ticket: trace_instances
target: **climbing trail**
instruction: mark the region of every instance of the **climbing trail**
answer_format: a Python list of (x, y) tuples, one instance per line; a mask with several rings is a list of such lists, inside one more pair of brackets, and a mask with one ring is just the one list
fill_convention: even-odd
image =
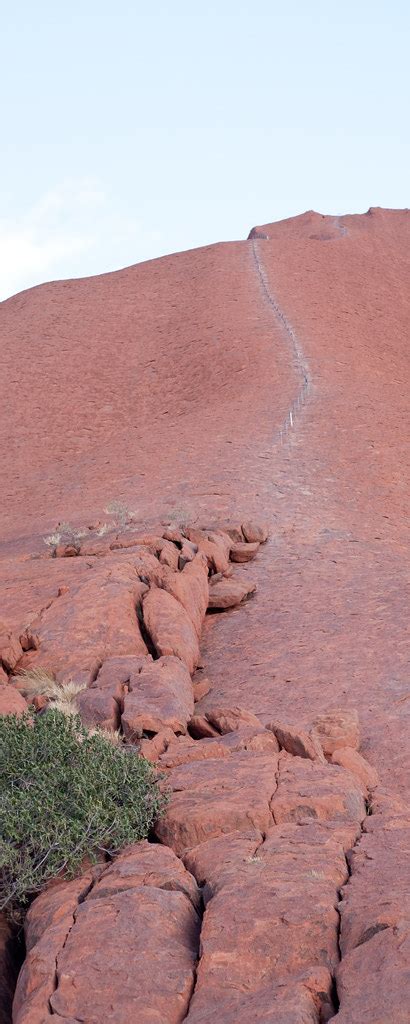
[[(65, 686), (73, 679), (80, 687), (76, 700), (84, 725), (116, 733), (157, 766), (170, 799), (152, 837), (71, 881), (61, 881), (34, 900), (26, 919), (26, 953), (11, 1014), (12, 991), (24, 951), (5, 936), (3, 959), (8, 980), (6, 1024), (37, 1024), (81, 1020), (125, 1024), (138, 1013), (139, 1024), (247, 1024), (274, 1020), (279, 1024), (409, 1024), (410, 913), (408, 895), (408, 656), (406, 602), (409, 457), (403, 439), (407, 408), (410, 211), (371, 211), (361, 217), (326, 217), (312, 212), (252, 229), (249, 241), (204, 247), (94, 279), (43, 286), (0, 305), (9, 396), (18, 388), (18, 423), (6, 401), (2, 410), (7, 552), (2, 551), (3, 597), (0, 652), (3, 711), (23, 712), (29, 696), (20, 669), (50, 672)], [(135, 510), (125, 523), (98, 518), (114, 498)], [(68, 355), (80, 365), (67, 402), (59, 366)], [(35, 693), (35, 706), (44, 714), (46, 694)], [(47, 418), (42, 397), (48, 387)]]
[(294, 429), (298, 417), (313, 389), (310, 371), (301, 345), (296, 333), (285, 314), (276, 301), (270, 290), (266, 272), (258, 250), (258, 244), (256, 238), (251, 240), (253, 255), (262, 290), (266, 300), (271, 308), (275, 318), (280, 324), (286, 334), (287, 340), (291, 353), (294, 366), (299, 378), (299, 390), (289, 407), (280, 428), (274, 433), (273, 444), (282, 443), (287, 439), (290, 431)]

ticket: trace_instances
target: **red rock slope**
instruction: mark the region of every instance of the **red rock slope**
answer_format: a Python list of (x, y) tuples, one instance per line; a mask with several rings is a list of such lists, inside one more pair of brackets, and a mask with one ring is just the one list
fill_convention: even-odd
[[(209, 676), (213, 687), (197, 712), (237, 704), (281, 725), (276, 733), (287, 756), (237, 751), (230, 755), (237, 777), (212, 761), (198, 768), (166, 756), (174, 798), (159, 838), (173, 849), (202, 888), (207, 909), (201, 931), (200, 968), (191, 1000), (197, 939), (188, 901), (179, 899), (184, 952), (178, 967), (183, 1003), (167, 1003), (171, 1021), (214, 1019), (223, 991), (228, 993), (221, 1020), (269, 1020), (272, 1009), (282, 1022), (320, 1022), (337, 1013), (341, 1021), (407, 1021), (409, 914), (404, 901), (409, 819), (405, 804), (409, 786), (408, 581), (408, 381), (410, 305), (410, 217), (407, 212), (371, 210), (365, 216), (334, 218), (313, 214), (254, 229), (247, 241), (194, 251), (91, 280), (51, 284), (20, 295), (0, 305), (0, 326), (6, 383), (0, 418), (4, 453), (3, 541), (0, 568), (4, 583), (3, 626), (20, 634), (70, 575), (76, 580), (78, 562), (31, 558), (45, 549), (41, 538), (62, 518), (78, 526), (103, 515), (106, 503), (124, 501), (148, 527), (162, 517), (201, 522), (241, 521), (250, 514), (269, 522), (271, 538), (250, 569), (258, 597), (238, 610), (206, 618), (201, 662), (193, 681)], [(340, 708), (360, 712), (362, 750), (382, 780), (367, 821), (354, 779), (364, 766), (349, 752), (321, 768), (300, 752), (301, 728), (326, 710)], [(85, 1008), (61, 990), (51, 1015), (73, 1016)], [(286, 937), (276, 948), (270, 923), (277, 919), (297, 938), (281, 963)], [(77, 920), (85, 938), (100, 912), (98, 903), (85, 904)], [(342, 853), (354, 846), (338, 926), (337, 895), (348, 875)], [(161, 883), (143, 896), (169, 915)], [(215, 791), (221, 801), (212, 830), (200, 801), (213, 808)], [(249, 956), (245, 924), (251, 917), (254, 957)], [(24, 1021), (30, 1008), (17, 1003), (15, 1021)], [(339, 780), (344, 792), (342, 813), (334, 802)], [(256, 887), (252, 875), (260, 863), (265, 874)], [(248, 564), (237, 567), (235, 578), (248, 577)], [(237, 876), (243, 877), (243, 907), (237, 889)], [(129, 999), (137, 998), (139, 982), (133, 979)], [(388, 998), (384, 979), (395, 979)], [(200, 831), (188, 837), (187, 821)], [(319, 822), (308, 831), (307, 817)], [(261, 821), (253, 820), (261, 801)]]
[[(287, 346), (290, 362), (299, 366), (292, 398), (302, 397), (300, 407), (294, 410), (293, 425), (272, 449), (269, 459), (259, 463), (261, 500), (271, 517), (274, 536), (270, 558), (261, 569), (259, 606), (248, 606), (246, 627), (228, 632), (225, 621), (210, 634), (208, 674), (218, 677), (219, 696), (236, 691), (252, 695), (253, 710), (269, 715), (273, 710), (297, 717), (308, 707), (319, 710), (325, 694), (336, 703), (358, 706), (364, 727), (366, 751), (385, 779), (408, 792), (410, 780), (408, 748), (410, 702), (408, 672), (409, 648), (406, 607), (409, 599), (409, 435), (410, 216), (408, 212), (373, 210), (363, 217), (324, 218), (311, 214), (259, 230), (270, 239), (251, 242), (263, 278), (262, 301), (270, 298), (274, 347)], [(229, 673), (222, 667), (221, 654), (229, 644)], [(245, 661), (250, 638), (254, 655)]]
[(0, 304), (0, 329), (4, 386), (0, 414), (2, 454), (2, 575), (9, 581), (1, 617), (18, 627), (40, 601), (38, 578), (34, 597), (30, 564), (16, 569), (15, 550), (29, 552), (60, 519), (82, 525), (90, 517), (104, 518), (103, 508), (112, 501), (123, 501), (144, 520), (174, 514), (185, 519), (254, 513), (271, 522), (272, 538), (269, 555), (259, 562), (259, 599), (236, 619), (210, 620), (205, 645), (206, 669), (215, 683), (214, 697), (240, 700), (259, 714), (299, 718), (306, 708), (320, 710), (324, 694), (336, 702), (359, 706), (368, 756), (399, 786), (410, 781), (404, 750), (409, 710), (407, 625), (408, 571), (408, 380), (410, 303), (410, 216), (407, 211), (370, 210), (365, 216), (331, 218), (312, 213), (250, 232), (255, 239), (188, 252), (96, 278), (43, 285)]

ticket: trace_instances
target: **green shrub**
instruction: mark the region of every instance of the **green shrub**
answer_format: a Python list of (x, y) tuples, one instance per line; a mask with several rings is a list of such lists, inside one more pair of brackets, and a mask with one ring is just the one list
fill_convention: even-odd
[(0, 718), (0, 777), (1, 781), (0, 840), (0, 907), (13, 911), (23, 906), (55, 875), (73, 877), (80, 869), (85, 856), (96, 862), (104, 852), (113, 855), (126, 845), (146, 837), (165, 801), (158, 788), (152, 766), (128, 747), (113, 745), (100, 733), (88, 734), (77, 716), (67, 716), (55, 709), (34, 717), (29, 711), (22, 717), (11, 715)]

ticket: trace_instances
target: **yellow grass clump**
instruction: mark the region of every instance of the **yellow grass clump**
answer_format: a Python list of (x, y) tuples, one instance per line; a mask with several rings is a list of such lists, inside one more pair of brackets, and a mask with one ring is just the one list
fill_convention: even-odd
[(54, 705), (59, 704), (59, 710), (64, 710), (62, 705), (67, 708), (71, 709), (69, 713), (77, 713), (76, 699), (79, 693), (86, 688), (86, 684), (80, 684), (70, 681), (61, 684), (45, 669), (40, 667), (23, 670), (19, 675), (19, 690), (25, 696), (28, 701), (36, 696), (44, 696)]

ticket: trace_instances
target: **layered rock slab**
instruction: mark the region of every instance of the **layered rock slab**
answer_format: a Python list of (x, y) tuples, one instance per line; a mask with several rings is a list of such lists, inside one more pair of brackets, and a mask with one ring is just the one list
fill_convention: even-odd
[(55, 675), (60, 682), (71, 680), (89, 685), (107, 657), (124, 655), (145, 656), (148, 652), (139, 629), (136, 608), (148, 587), (138, 578), (134, 564), (120, 562), (89, 570), (89, 579), (69, 588), (54, 601), (30, 627), (30, 641), (36, 649), (23, 656), (20, 664), (30, 667), (40, 667)]
[(341, 767), (313, 762), (304, 758), (294, 757), (286, 753), (281, 753), (278, 787), (272, 801), (272, 811), (275, 823), (279, 825), (285, 821), (302, 822), (307, 819), (338, 821), (363, 821), (366, 816), (366, 807), (361, 786), (352, 775)]
[(90, 889), (93, 880), (91, 874), (71, 882), (61, 884), (47, 891), (37, 898), (29, 909), (25, 922), (26, 958), (18, 979), (13, 1004), (13, 1024), (39, 1024), (52, 1019), (48, 1002), (56, 987), (56, 965), (58, 956), (74, 923), (74, 915), (80, 901)]
[(351, 876), (342, 892), (340, 945), (342, 958), (336, 977), (340, 1008), (337, 1019), (340, 1024), (349, 1024), (355, 1018), (366, 1024), (385, 1024), (390, 1021), (406, 1024), (409, 1019), (410, 997), (410, 899), (409, 876), (410, 838), (410, 816), (408, 812), (395, 814), (393, 800), (389, 814), (388, 803), (385, 814), (379, 809), (367, 819), (363, 836), (350, 856)]
[(131, 739), (141, 737), (145, 732), (156, 733), (165, 728), (171, 729), (176, 734), (185, 733), (194, 709), (194, 699), (190, 675), (184, 663), (178, 657), (166, 656), (144, 665), (139, 674), (131, 674), (128, 684), (128, 690), (124, 697), (124, 708), (121, 721), (125, 737)]
[(277, 783), (278, 754), (274, 753), (257, 754), (241, 750), (227, 758), (207, 760), (185, 764), (169, 771), (166, 778), (166, 787), (171, 793), (170, 802), (156, 828), (157, 837), (180, 855), (188, 848), (215, 836), (251, 826), (265, 831), (272, 825), (271, 802)]
[(195, 882), (170, 851), (142, 842), (128, 851), (99, 880), (90, 894), (90, 879), (60, 885), (36, 900), (28, 916), (26, 928), (29, 953), (18, 982), (14, 1003), (13, 1024), (41, 1024), (52, 1019), (95, 1021), (106, 1024), (114, 1019), (122, 1024), (136, 1018), (144, 1024), (179, 1024), (185, 1019), (194, 982), (194, 973), (198, 950), (199, 920), (197, 909), (199, 897)]
[(194, 1024), (207, 1024), (216, 1019), (228, 1024), (246, 1024), (250, 1021), (327, 1021), (333, 1014), (332, 977), (338, 962), (338, 891), (348, 875), (343, 843), (351, 844), (357, 831), (355, 823), (337, 833), (330, 823), (308, 822), (303, 825), (288, 824), (269, 830), (265, 838), (258, 831), (239, 832), (211, 840), (186, 854), (185, 863), (203, 886), (206, 908), (201, 935), (201, 954), (196, 987), (187, 1019)]
[[(52, 964), (57, 964), (49, 1004), (53, 1015), (68, 1020), (110, 1020), (108, 1006), (115, 1006), (116, 1019), (126, 1022), (136, 999), (135, 984), (148, 1015), (139, 1020), (207, 1024), (216, 1019), (227, 1024), (248, 1024), (249, 1020), (290, 1024), (323, 1024), (335, 1014), (334, 978), (339, 969), (339, 891), (349, 876), (345, 854), (358, 841), (365, 810), (362, 788), (350, 771), (340, 766), (312, 761), (270, 748), (262, 753), (235, 748), (244, 739), (278, 744), (274, 735), (243, 709), (216, 709), (210, 717), (225, 734), (196, 742), (188, 736), (168, 740), (168, 751), (159, 758), (164, 769), (186, 756), (188, 761), (167, 771), (166, 785), (171, 799), (163, 819), (157, 824), (157, 836), (183, 857), (187, 871), (169, 848), (142, 843), (128, 850), (90, 882), (85, 893), (74, 891), (58, 922), (49, 911), (44, 965), (38, 985), (36, 962), (29, 952), (21, 1005), (29, 1005), (29, 990), (36, 992), (35, 1014), (50, 983)], [(36, 930), (36, 914), (33, 908), (31, 945), (40, 954), (42, 937)], [(167, 975), (157, 994), (152, 977), (153, 963)], [(199, 944), (200, 889), (206, 906)], [(41, 1018), (21, 1017), (25, 1024), (40, 1024)], [(56, 898), (57, 891), (35, 902)], [(194, 985), (195, 964), (200, 957)]]
[(121, 725), (126, 738), (135, 741), (145, 733), (157, 733), (164, 729), (169, 729), (176, 733), (185, 733), (194, 709), (194, 699), (190, 675), (185, 665), (178, 657), (166, 656), (153, 661), (149, 655), (145, 657), (125, 657), (107, 658), (92, 685), (78, 695), (78, 704), (82, 718), (86, 725), (96, 725), (114, 730)]
[(174, 655), (186, 664), (188, 671), (192, 675), (199, 663), (199, 642), (196, 630), (190, 616), (178, 600), (165, 590), (157, 589), (152, 589), (146, 594), (143, 604), (143, 614), (145, 627), (150, 637), (156, 651), (160, 655)]
[(343, 769), (282, 753), (278, 758), (277, 787), (269, 804), (277, 827), (233, 831), (202, 842), (184, 854), (184, 862), (202, 887), (206, 908), (201, 935), (201, 956), (197, 974), (197, 983), (187, 1019), (194, 1024), (207, 1024), (216, 1018), (227, 1024), (245, 1024), (249, 1021), (312, 1021), (316, 1024), (329, 1020), (337, 1010), (334, 1001), (334, 976), (339, 963), (339, 890), (348, 878), (346, 853), (359, 838), (366, 811), (361, 789), (352, 775)]

